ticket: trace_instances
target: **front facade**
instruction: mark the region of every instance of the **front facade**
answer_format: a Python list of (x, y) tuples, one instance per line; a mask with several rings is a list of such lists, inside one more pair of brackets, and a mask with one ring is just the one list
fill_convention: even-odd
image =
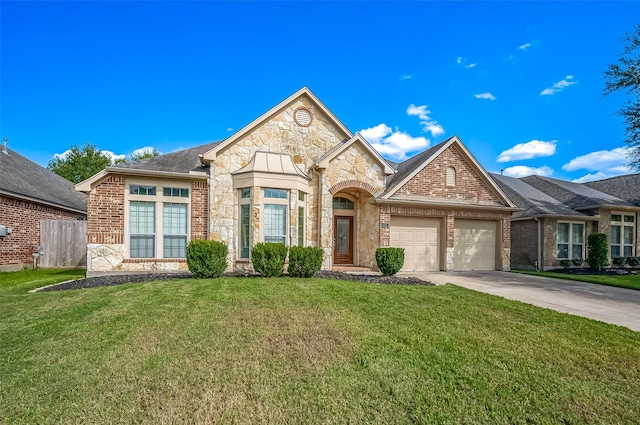
[(157, 270), (182, 270), (187, 268), (184, 257), (186, 243), (192, 239), (221, 240), (229, 246), (229, 267), (236, 269), (249, 269), (251, 247), (258, 242), (282, 242), (289, 246), (317, 246), (324, 250), (323, 270), (345, 265), (375, 268), (375, 248), (382, 246), (400, 246), (406, 249), (405, 270), (508, 269), (510, 253), (510, 215), (515, 207), (456, 136), (400, 164), (391, 164), (379, 155), (361, 135), (351, 133), (307, 88), (303, 88), (225, 140), (170, 154), (109, 168), (75, 187), (88, 194), (88, 274)]
[[(517, 206), (522, 208), (513, 214), (511, 226), (512, 235), (511, 267), (522, 269), (554, 269), (562, 266), (563, 261), (586, 259), (588, 236), (593, 233), (607, 234), (610, 263), (613, 258), (637, 256), (640, 242), (637, 225), (640, 214), (640, 203), (632, 202), (633, 191), (613, 191), (620, 185), (616, 181), (593, 182), (585, 184), (575, 183), (545, 177), (535, 176), (516, 178), (494, 175), (493, 177)], [(640, 186), (638, 175), (623, 176), (625, 182), (630, 179)]]

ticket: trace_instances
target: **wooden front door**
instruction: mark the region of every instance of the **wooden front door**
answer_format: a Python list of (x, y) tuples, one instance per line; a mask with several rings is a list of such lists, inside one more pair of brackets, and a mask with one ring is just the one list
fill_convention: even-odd
[(334, 216), (334, 264), (353, 264), (353, 216)]

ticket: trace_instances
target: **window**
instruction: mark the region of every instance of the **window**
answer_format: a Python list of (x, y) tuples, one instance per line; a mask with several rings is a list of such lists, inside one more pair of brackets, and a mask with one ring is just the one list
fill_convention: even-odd
[(287, 190), (281, 189), (275, 189), (265, 188), (264, 191), (264, 197), (266, 198), (283, 199), (287, 199)]
[(131, 258), (154, 258), (155, 254), (155, 202), (132, 201), (130, 204), (130, 253)]
[(264, 204), (264, 242), (277, 242), (286, 243), (286, 224), (287, 222), (286, 217), (287, 205)]
[(163, 190), (163, 194), (164, 196), (173, 197), (183, 197), (188, 198), (189, 196), (189, 189), (185, 188), (168, 187), (164, 187)]
[(456, 172), (455, 168), (449, 166), (446, 170), (446, 175), (445, 177), (447, 186), (455, 186), (456, 184)]
[(189, 200), (190, 190), (187, 183), (183, 184), (175, 183), (175, 187), (165, 187), (158, 185), (159, 191), (155, 185), (141, 184), (129, 184), (129, 191), (126, 195), (128, 210), (127, 239), (128, 243), (126, 255), (130, 258), (186, 258), (186, 246), (189, 239)]
[(557, 259), (565, 259), (584, 258), (584, 223), (577, 223), (559, 222), (557, 226)]
[(163, 203), (163, 216), (164, 258), (186, 258), (186, 246), (188, 237), (187, 232), (187, 204), (183, 203)]
[(350, 200), (346, 198), (342, 197), (334, 197), (333, 200), (333, 209), (335, 209), (354, 210), (354, 203)]
[(130, 194), (143, 195), (147, 195), (152, 196), (156, 195), (156, 187), (154, 186), (140, 185), (130, 185)]
[(239, 192), (240, 215), (239, 220), (239, 250), (237, 255), (241, 259), (250, 259), (251, 235), (251, 196), (252, 192), (251, 188), (241, 188)]
[(610, 238), (611, 242), (610, 249), (611, 258), (622, 257), (629, 257), (634, 255), (635, 218), (635, 215), (613, 214), (611, 216), (611, 231)]

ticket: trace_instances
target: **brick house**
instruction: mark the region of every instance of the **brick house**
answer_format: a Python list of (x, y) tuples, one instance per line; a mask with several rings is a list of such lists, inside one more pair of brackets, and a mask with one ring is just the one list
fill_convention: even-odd
[(551, 269), (560, 267), (561, 261), (587, 257), (587, 239), (589, 234), (596, 232), (607, 234), (609, 244), (609, 258), (636, 256), (640, 240), (636, 223), (640, 217), (640, 175), (636, 174), (583, 184), (539, 176), (530, 176), (522, 178), (515, 178), (498, 175), (491, 175), (507, 195), (521, 209), (513, 213), (511, 225), (511, 268), (530, 268)]
[(20, 270), (24, 265), (33, 265), (33, 256), (40, 244), (40, 220), (86, 220), (86, 194), (75, 191), (73, 183), (63, 178), (20, 155), (7, 147), (0, 154), (0, 224), (13, 232), (0, 237), (0, 270)]
[(229, 245), (229, 267), (237, 269), (250, 268), (250, 248), (257, 242), (282, 242), (288, 245), (317, 246), (325, 250), (323, 269), (330, 269), (336, 265), (375, 267), (375, 248), (382, 246), (400, 246), (406, 249), (404, 270), (508, 270), (510, 253), (510, 215), (516, 208), (459, 139), (455, 136), (399, 164), (388, 162), (359, 134), (354, 134), (305, 86), (225, 140), (128, 164), (111, 166), (75, 187), (88, 195), (88, 275), (113, 272), (186, 269), (185, 246), (188, 240), (199, 238), (225, 241)]

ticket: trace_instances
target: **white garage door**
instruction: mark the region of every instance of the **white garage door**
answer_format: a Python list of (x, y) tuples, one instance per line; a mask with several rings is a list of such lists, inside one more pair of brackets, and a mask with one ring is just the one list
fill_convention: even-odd
[(496, 221), (464, 220), (456, 219), (454, 223), (454, 235), (453, 266), (454, 270), (496, 270), (495, 248), (496, 238)]
[(439, 270), (439, 248), (440, 220), (427, 218), (403, 217), (391, 217), (390, 244), (393, 247), (400, 247), (405, 249), (405, 261), (402, 271), (432, 271)]

